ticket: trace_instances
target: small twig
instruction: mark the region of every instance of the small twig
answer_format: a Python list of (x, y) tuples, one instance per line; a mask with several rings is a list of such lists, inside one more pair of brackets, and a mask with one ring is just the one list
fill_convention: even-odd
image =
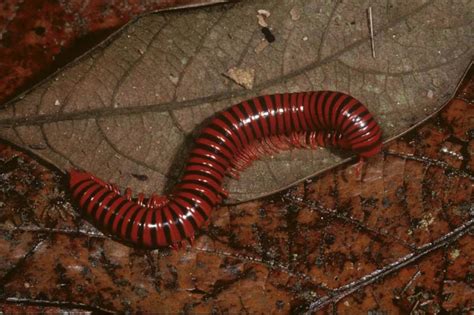
[(372, 14), (372, 8), (370, 7), (369, 6), (368, 11), (369, 28), (371, 43), (372, 56), (375, 60), (375, 52), (374, 35), (373, 21)]
[[(385, 266), (370, 273), (352, 282), (333, 290), (331, 295), (321, 296), (310, 304), (306, 313), (304, 314), (312, 314), (330, 304), (334, 304), (356, 291), (361, 289), (400, 270), (405, 267), (418, 261), (441, 247), (449, 245), (467, 233), (471, 233), (474, 227), (474, 219), (470, 220), (439, 238), (429, 243), (427, 243), (419, 247), (414, 251)], [(418, 306), (417, 304), (413, 309)]]

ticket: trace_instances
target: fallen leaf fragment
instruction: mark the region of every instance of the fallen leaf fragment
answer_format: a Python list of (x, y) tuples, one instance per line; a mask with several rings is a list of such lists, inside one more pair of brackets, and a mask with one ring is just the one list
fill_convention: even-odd
[(299, 20), (301, 16), (301, 10), (297, 7), (296, 6), (294, 7), (290, 10), (290, 15), (292, 20), (295, 21)]
[(257, 11), (257, 15), (258, 23), (261, 27), (268, 27), (268, 23), (266, 21), (266, 17), (267, 19), (270, 15), (270, 12), (266, 10), (260, 9)]
[(236, 83), (247, 89), (252, 89), (254, 81), (255, 75), (255, 70), (253, 69), (245, 69), (234, 67), (233, 67), (229, 69), (225, 75), (227, 77), (234, 81)]
[(262, 9), (260, 9), (256, 12), (260, 15), (262, 15), (268, 18), (270, 16), (270, 12), (268, 10)]
[(268, 27), (268, 25), (265, 20), (265, 19), (262, 15), (258, 15), (257, 13), (258, 24), (262, 27)]
[(274, 42), (275, 41), (275, 37), (270, 28), (264, 27), (261, 30), (263, 34), (264, 35), (266, 40), (270, 43)]

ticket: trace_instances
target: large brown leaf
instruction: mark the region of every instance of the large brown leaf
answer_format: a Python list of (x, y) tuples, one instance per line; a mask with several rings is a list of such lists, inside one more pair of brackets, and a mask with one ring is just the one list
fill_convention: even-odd
[[(396, 135), (441, 106), (454, 90), (457, 81), (472, 56), (470, 4), (417, 1), (373, 5), (376, 57), (372, 58), (366, 19), (367, 2), (269, 1), (255, 1), (186, 12), (176, 12), (144, 17), (126, 29), (121, 36), (106, 47), (97, 49), (90, 54), (0, 113), (0, 136), (22, 147), (31, 149), (42, 157), (63, 169), (73, 166), (83, 168), (105, 179), (149, 193), (169, 189), (175, 184), (198, 125), (215, 112), (245, 98), (260, 94), (289, 91), (331, 89), (348, 92), (368, 105), (382, 125), (386, 138)], [(236, 181), (229, 181), (228, 188), (234, 200), (247, 200), (287, 186), (339, 161), (341, 157), (324, 150), (296, 150), (257, 162)], [(255, 70), (253, 89), (245, 90), (223, 75), (231, 67)], [(255, 15), (258, 9), (268, 9), (271, 14), (267, 20), (276, 40), (260, 52), (260, 44), (265, 40)]]
[(414, 130), (385, 147), (384, 153), (374, 159), (364, 172), (362, 179), (354, 175), (353, 166), (346, 165), (325, 173), (277, 195), (256, 201), (218, 209), (212, 214), (210, 223), (199, 235), (193, 247), (178, 251), (165, 250), (147, 251), (130, 248), (103, 235), (78, 217), (70, 207), (60, 173), (52, 173), (23, 153), (4, 145), (0, 146), (0, 299), (8, 304), (0, 307), (3, 312), (74, 311), (141, 311), (167, 313), (298, 313), (321, 310), (328, 313), (367, 314), (402, 313), (425, 314), (441, 313), (466, 314), (473, 307), (474, 291), (472, 285), (474, 253), (473, 231), (474, 129), (474, 92), (473, 68), (468, 76), (469, 84), (445, 109)]

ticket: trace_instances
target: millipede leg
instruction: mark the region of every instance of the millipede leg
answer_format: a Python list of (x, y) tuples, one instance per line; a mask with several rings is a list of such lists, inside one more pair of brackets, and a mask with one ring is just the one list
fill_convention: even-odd
[(240, 177), (240, 173), (239, 175), (238, 169), (237, 171), (234, 167), (230, 167), (227, 172), (228, 175), (232, 178), (238, 180)]
[(165, 196), (161, 196), (154, 194), (152, 194), (150, 198), (148, 200), (146, 204), (147, 207), (152, 208), (160, 208), (167, 204), (169, 201), (169, 199)]
[(195, 238), (194, 234), (193, 236), (189, 237), (188, 240), (191, 246), (193, 246)]
[(108, 183), (106, 187), (107, 189), (112, 191), (117, 194), (121, 194), (119, 187), (115, 184), (113, 183)]
[(227, 199), (229, 196), (229, 192), (226, 190), (221, 186), (220, 189), (218, 197), (218, 202), (221, 203), (223, 199)]
[(145, 197), (143, 193), (139, 193), (137, 197), (137, 202), (140, 206), (145, 207), (144, 201)]
[(132, 200), (132, 190), (130, 188), (126, 188), (124, 194), (125, 198), (130, 201)]

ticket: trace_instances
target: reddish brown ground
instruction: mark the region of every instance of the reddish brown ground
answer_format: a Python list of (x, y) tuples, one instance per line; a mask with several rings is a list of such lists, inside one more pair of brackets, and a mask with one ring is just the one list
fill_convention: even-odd
[(171, 0), (149, 1), (106, 1), (102, 0), (84, 1), (66, 1), (44, 0), (25, 1), (15, 0), (4, 0), (0, 4), (0, 105), (8, 101), (46, 77), (67, 63), (78, 57), (103, 40), (109, 35), (135, 17), (141, 14), (176, 7), (184, 7), (192, 5), (213, 3), (213, 0)]

